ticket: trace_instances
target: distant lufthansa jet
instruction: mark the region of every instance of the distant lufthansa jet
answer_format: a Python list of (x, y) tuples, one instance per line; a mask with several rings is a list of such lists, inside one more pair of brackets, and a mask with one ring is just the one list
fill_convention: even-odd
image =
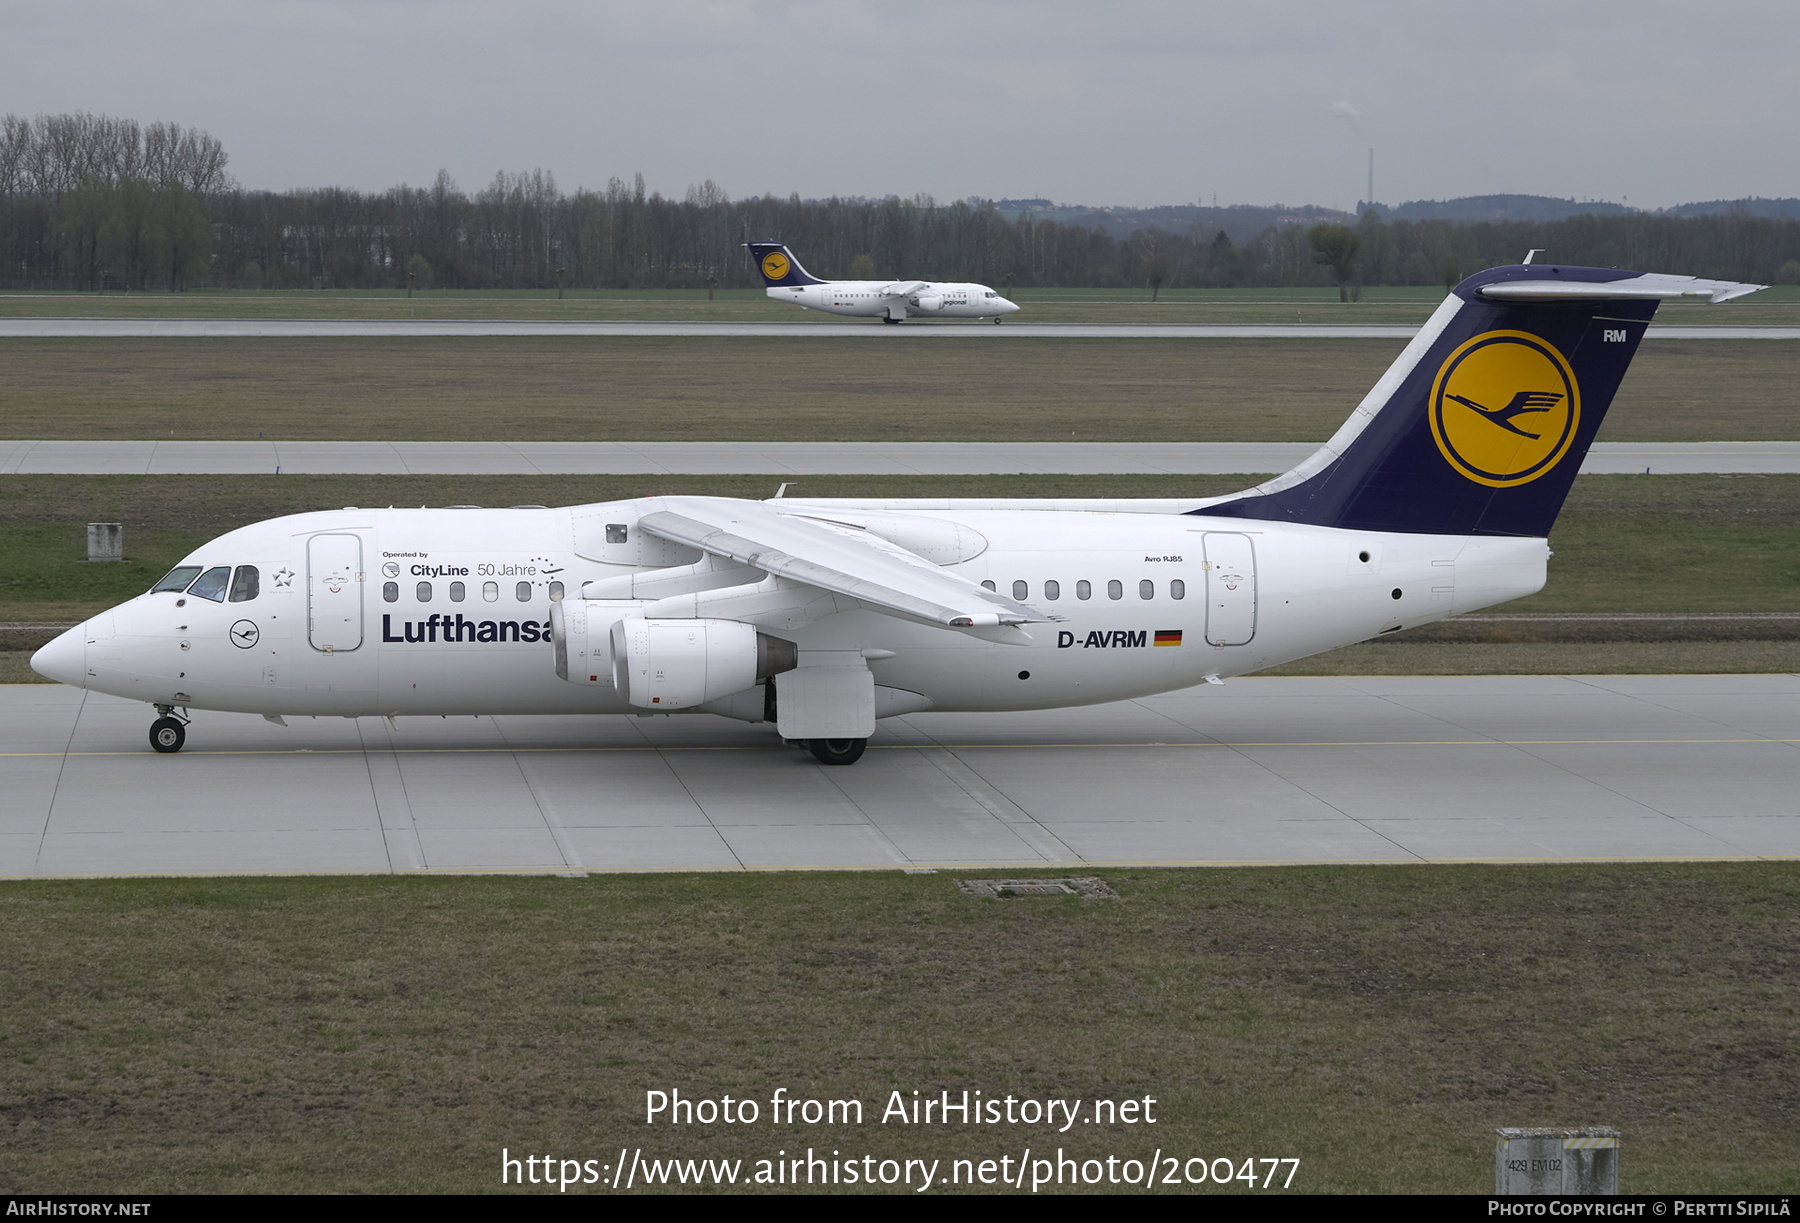
[(930, 317), (992, 318), (997, 325), (1003, 316), (1018, 311), (1019, 306), (985, 285), (964, 283), (940, 283), (917, 280), (868, 281), (822, 281), (808, 274), (783, 243), (751, 242), (746, 244), (756, 260), (770, 298), (833, 314), (881, 318), (884, 323), (898, 324), (909, 316)]

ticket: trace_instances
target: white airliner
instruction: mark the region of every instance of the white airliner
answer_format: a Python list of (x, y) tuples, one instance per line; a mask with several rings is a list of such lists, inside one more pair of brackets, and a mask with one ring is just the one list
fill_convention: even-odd
[(1660, 298), (1729, 299), (1762, 287), (1588, 268), (1517, 265), (1477, 274), (1456, 288), (1324, 448), (1284, 476), (1232, 496), (1151, 500), (747, 500), (685, 496), (552, 508), (347, 509), (283, 517), (233, 531), (196, 550), (148, 592), (63, 634), (34, 654), (32, 667), (53, 680), (154, 705), (153, 747), (179, 751), (192, 710), (323, 716), (701, 712), (764, 722), (829, 765), (855, 762), (880, 718), (926, 710), (1016, 710), (1094, 704), (1212, 682), (1533, 593), (1545, 583), (1548, 531)]
[(963, 283), (946, 283), (917, 280), (873, 281), (822, 281), (808, 274), (784, 244), (771, 242), (745, 243), (755, 258), (769, 298), (828, 313), (861, 317), (879, 317), (886, 323), (898, 324), (909, 316), (930, 317), (992, 318), (997, 325), (1003, 316), (1016, 312), (1021, 308), (986, 285)]

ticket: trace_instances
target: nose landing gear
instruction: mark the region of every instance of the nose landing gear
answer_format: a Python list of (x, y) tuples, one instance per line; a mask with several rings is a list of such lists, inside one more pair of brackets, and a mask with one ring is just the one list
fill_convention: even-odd
[(173, 716), (173, 706), (157, 705), (156, 709), (160, 716), (152, 725), (149, 732), (150, 742), (154, 750), (160, 753), (174, 753), (180, 751), (185, 742), (185, 720)]

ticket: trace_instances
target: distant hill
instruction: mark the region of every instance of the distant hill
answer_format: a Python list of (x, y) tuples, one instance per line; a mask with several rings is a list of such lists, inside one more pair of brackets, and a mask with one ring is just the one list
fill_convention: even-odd
[(1761, 217), (1800, 219), (1800, 198), (1718, 200), (1683, 204), (1660, 210), (1641, 210), (1614, 202), (1517, 194), (1497, 194), (1441, 200), (1415, 200), (1396, 205), (1359, 201), (1353, 214), (1314, 205), (1235, 205), (1224, 207), (1181, 205), (1139, 208), (1074, 205), (1041, 198), (996, 200), (993, 206), (1011, 222), (1028, 213), (1038, 219), (1098, 228), (1121, 240), (1153, 226), (1166, 233), (1225, 232), (1236, 246), (1243, 246), (1273, 225), (1283, 224), (1352, 223), (1371, 207), (1387, 222), (1437, 220), (1466, 223), (1511, 221), (1554, 222), (1578, 215), (1670, 215), (1687, 217), (1739, 213)]
[(1780, 198), (1768, 199), (1753, 197), (1745, 199), (1684, 204), (1662, 211), (1667, 215), (1693, 216), (1742, 213), (1759, 217), (1786, 219), (1800, 219), (1800, 198)]
[(1135, 208), (1059, 204), (1043, 199), (1005, 199), (994, 201), (995, 208), (1011, 222), (1028, 213), (1034, 218), (1101, 229), (1119, 241), (1153, 226), (1165, 233), (1184, 235), (1195, 229), (1206, 236), (1223, 230), (1235, 245), (1244, 246), (1270, 227), (1283, 224), (1354, 223), (1355, 215), (1314, 205), (1236, 205), (1225, 207), (1182, 205)]
[(1499, 221), (1551, 222), (1582, 214), (1622, 215), (1638, 211), (1627, 206), (1603, 201), (1581, 201), (1533, 195), (1502, 194), (1455, 198), (1448, 200), (1416, 200), (1392, 206), (1359, 202), (1358, 214), (1372, 207), (1387, 222), (1401, 221), (1445, 220), (1454, 222)]

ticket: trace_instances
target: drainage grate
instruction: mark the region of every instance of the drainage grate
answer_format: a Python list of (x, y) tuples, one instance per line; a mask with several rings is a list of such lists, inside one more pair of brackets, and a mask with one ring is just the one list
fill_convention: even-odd
[(1117, 893), (1097, 877), (1065, 877), (1054, 879), (1037, 878), (1019, 879), (973, 879), (956, 881), (958, 888), (965, 894), (975, 898), (1000, 899), (1030, 896), (1053, 896), (1074, 895), (1086, 898), (1118, 898)]

